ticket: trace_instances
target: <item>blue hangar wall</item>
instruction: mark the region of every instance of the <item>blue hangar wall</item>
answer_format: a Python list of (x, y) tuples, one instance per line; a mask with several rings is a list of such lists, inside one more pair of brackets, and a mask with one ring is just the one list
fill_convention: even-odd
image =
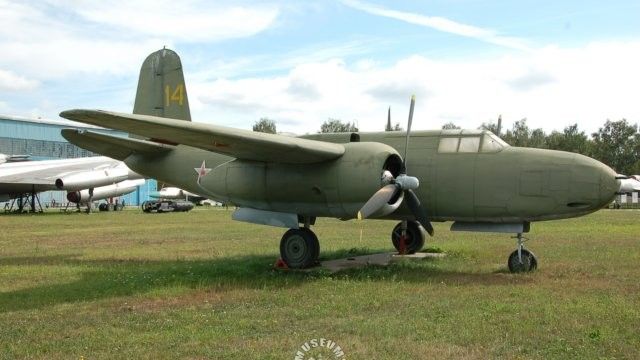
[[(20, 155), (24, 154), (31, 155), (30, 159), (35, 161), (40, 160), (63, 159), (95, 156), (99, 155), (78, 147), (66, 141), (60, 134), (60, 130), (64, 128), (74, 128), (89, 129), (111, 135), (127, 136), (125, 133), (72, 122), (37, 119), (31, 119), (19, 117), (0, 115), (0, 153), (10, 155)], [(143, 201), (150, 200), (149, 193), (155, 191), (157, 187), (156, 180), (149, 179), (134, 192), (117, 198), (129, 205), (140, 205)], [(54, 200), (59, 204), (67, 203), (65, 191), (48, 191), (40, 194), (40, 200), (43, 206)]]

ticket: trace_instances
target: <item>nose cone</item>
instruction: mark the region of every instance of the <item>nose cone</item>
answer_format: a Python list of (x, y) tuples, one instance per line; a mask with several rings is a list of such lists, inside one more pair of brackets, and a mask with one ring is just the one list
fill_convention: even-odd
[(576, 155), (571, 166), (571, 175), (572, 181), (567, 206), (578, 208), (587, 208), (593, 210), (597, 210), (607, 205), (612, 201), (620, 187), (620, 181), (616, 179), (616, 172), (606, 165), (594, 159), (581, 155)]

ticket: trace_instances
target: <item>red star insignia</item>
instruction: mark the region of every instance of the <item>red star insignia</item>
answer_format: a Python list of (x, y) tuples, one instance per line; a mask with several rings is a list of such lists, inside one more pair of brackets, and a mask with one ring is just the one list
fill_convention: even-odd
[(198, 175), (197, 182), (199, 185), (202, 178), (208, 174), (211, 170), (211, 168), (206, 168), (206, 164), (204, 160), (203, 161), (201, 167), (197, 168), (194, 168), (194, 169)]

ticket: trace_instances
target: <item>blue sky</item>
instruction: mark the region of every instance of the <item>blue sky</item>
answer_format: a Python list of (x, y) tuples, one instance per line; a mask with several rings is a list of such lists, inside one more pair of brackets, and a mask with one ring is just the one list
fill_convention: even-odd
[(328, 117), (357, 122), (363, 131), (381, 130), (386, 120), (386, 108), (391, 105), (394, 121), (405, 123), (410, 95), (417, 94), (415, 128), (423, 129), (438, 128), (448, 120), (471, 129), (502, 114), (507, 126), (525, 116), (531, 126), (551, 131), (574, 123), (591, 133), (607, 119), (627, 118), (633, 123), (640, 121), (639, 91), (640, 77), (640, 2), (636, 1), (362, 1), (358, 0), (316, 1), (180, 1), (78, 1), (70, 0), (14, 1), (0, 0), (0, 107), (1, 114), (57, 119), (58, 112), (70, 108), (95, 108), (131, 112), (139, 68), (146, 55), (166, 45), (181, 54), (194, 121), (248, 128), (262, 116), (276, 120), (280, 131), (299, 133), (316, 132)]

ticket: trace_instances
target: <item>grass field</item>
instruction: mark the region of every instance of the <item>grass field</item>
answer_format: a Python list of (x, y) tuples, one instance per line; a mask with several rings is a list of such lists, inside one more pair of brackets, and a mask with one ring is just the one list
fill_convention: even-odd
[[(538, 271), (528, 274), (509, 274), (505, 262), (516, 243), (505, 235), (448, 232), (449, 224), (436, 224), (436, 236), (427, 243), (448, 253), (447, 258), (398, 263), (386, 268), (371, 267), (332, 274), (319, 271), (309, 273), (272, 271), (283, 229), (233, 222), (225, 210), (200, 210), (189, 213), (148, 214), (132, 211), (115, 213), (0, 216), (0, 353), (2, 358), (129, 359), (149, 358), (292, 359), (301, 345), (312, 338), (327, 338), (338, 343), (349, 359), (483, 359), (492, 358), (551, 359), (640, 359), (640, 210), (602, 211), (584, 218), (533, 224), (528, 246), (539, 257)], [(370, 221), (362, 223), (320, 219), (315, 229), (321, 242), (323, 259), (390, 250), (392, 222)]]

